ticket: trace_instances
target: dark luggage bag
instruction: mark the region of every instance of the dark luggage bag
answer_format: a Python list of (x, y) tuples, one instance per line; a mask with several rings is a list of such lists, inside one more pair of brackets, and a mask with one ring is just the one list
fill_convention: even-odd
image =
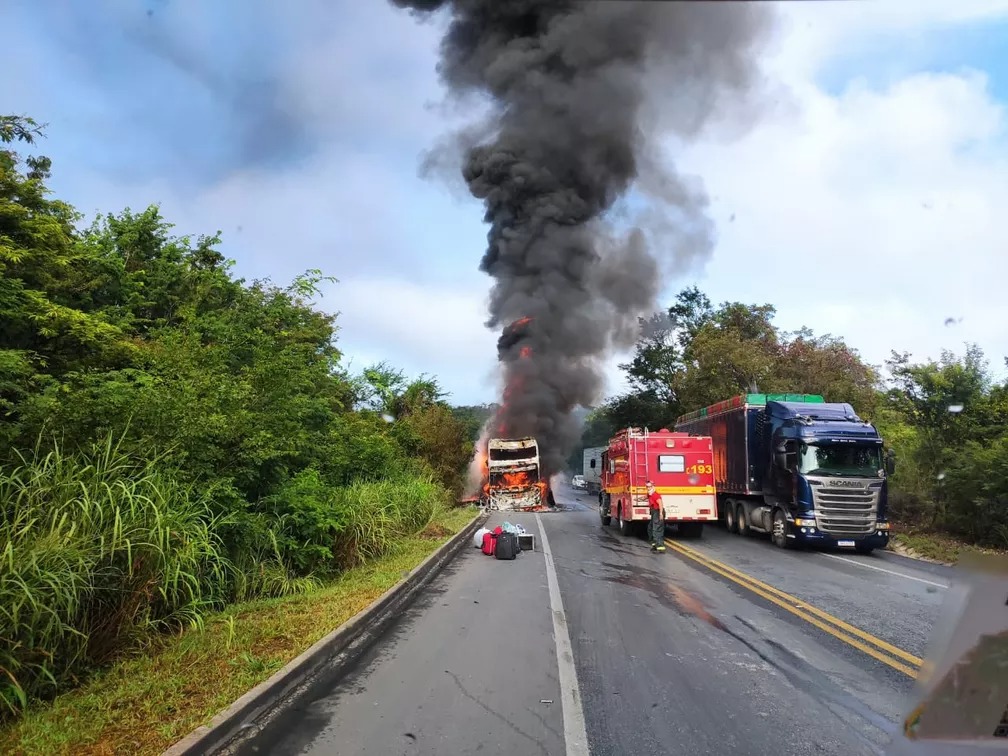
[(519, 550), (517, 534), (508, 532), (502, 532), (496, 537), (495, 558), (503, 560), (512, 560), (516, 558)]

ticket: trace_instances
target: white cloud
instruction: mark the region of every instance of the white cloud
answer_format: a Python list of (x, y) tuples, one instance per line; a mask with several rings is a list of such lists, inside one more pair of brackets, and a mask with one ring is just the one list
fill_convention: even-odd
[[(838, 97), (831, 97), (809, 84), (794, 90), (797, 112), (768, 120), (735, 145), (701, 145), (689, 151), (683, 162), (706, 179), (721, 237), (703, 284), (716, 297), (773, 303), (778, 308), (780, 325), (793, 329), (803, 325), (844, 337), (870, 360), (881, 364), (892, 348), (911, 350), (917, 357), (936, 356), (943, 347), (961, 351), (964, 340), (979, 341), (997, 369), (1008, 352), (1008, 334), (1002, 326), (1008, 313), (1001, 290), (1008, 277), (1008, 260), (994, 215), (1008, 200), (1008, 160), (1004, 106), (991, 98), (984, 75), (971, 72), (960, 74), (921, 74), (880, 91), (856, 81)], [(946, 317), (963, 318), (953, 329), (943, 326)]]
[[(1008, 278), (1008, 258), (994, 211), (1008, 202), (1008, 150), (1005, 103), (992, 97), (984, 71), (917, 73), (874, 87), (864, 80), (852, 80), (834, 97), (819, 85), (815, 75), (832, 60), (882, 40), (1008, 18), (1008, 1), (947, 2), (910, 3), (781, 3), (778, 37), (764, 61), (771, 89), (782, 83), (787, 89), (748, 134), (732, 144), (716, 137), (674, 155), (678, 166), (701, 177), (712, 200), (710, 211), (718, 226), (718, 244), (698, 283), (715, 302), (727, 299), (776, 305), (778, 325), (790, 331), (803, 326), (842, 337), (872, 363), (881, 365), (892, 349), (911, 351), (919, 360), (938, 356), (942, 348), (962, 352), (966, 341), (982, 345), (996, 374), (1005, 376), (1004, 358), (1008, 353), (1008, 300), (1001, 291)], [(614, 393), (627, 387), (613, 359), (610, 374)], [(669, 297), (691, 280), (667, 281)], [(871, 70), (871, 61), (861, 61), (862, 69)]]
[[(1008, 199), (1004, 105), (992, 98), (983, 72), (918, 74), (877, 89), (862, 81), (852, 81), (835, 97), (816, 85), (815, 75), (825, 63), (851, 46), (887, 34), (921, 32), (1004, 16), (1008, 3), (783, 4), (781, 36), (766, 69), (788, 87), (790, 96), (739, 142), (699, 144), (681, 156), (680, 166), (702, 177), (713, 199), (711, 211), (719, 226), (719, 243), (701, 284), (713, 298), (775, 303), (782, 328), (806, 326), (843, 337), (877, 365), (894, 349), (906, 349), (923, 358), (974, 339), (986, 349), (996, 370), (1008, 348), (1008, 308), (1000, 294), (1000, 282), (1008, 279), (1008, 257), (1001, 249), (993, 212)], [(461, 209), (438, 197), (437, 186), (387, 174), (373, 179), (389, 188), (393, 212), (372, 212), (377, 229), (407, 239), (424, 234), (426, 250), (463, 245), (473, 249), (470, 269), (430, 271), (437, 252), (394, 258), (401, 266), (379, 275), (365, 267), (346, 276), (326, 301), (341, 311), (341, 339), (350, 354), (390, 359), (410, 371), (436, 373), (460, 401), (493, 400), (496, 394), (494, 335), (483, 328), (488, 281), (474, 271), (483, 243), (476, 204)], [(345, 162), (290, 181), (318, 187), (321, 173), (344, 170), (347, 176), (373, 174), (368, 163)], [(423, 30), (424, 44), (410, 49), (414, 70), (434, 67), (435, 59), (428, 28)], [(404, 124), (421, 117), (423, 134), (430, 136), (430, 112), (419, 113), (416, 95), (398, 106)], [(613, 358), (609, 391), (626, 388)], [(366, 216), (351, 197), (345, 218)], [(418, 202), (430, 210), (403, 219)], [(373, 92), (368, 105), (387, 115)], [(946, 317), (962, 318), (961, 323), (946, 328)], [(242, 185), (234, 200), (251, 189)], [(670, 293), (686, 282), (671, 282)]]
[(414, 376), (424, 373), (433, 374), (458, 403), (475, 403), (492, 400), (497, 390), (496, 355), (496, 335), (483, 326), (487, 316), (485, 304), (486, 288), (460, 288), (421, 284), (398, 278), (351, 278), (336, 285), (320, 304), (329, 311), (338, 311), (339, 338), (341, 347), (359, 369), (370, 363), (384, 360)]
[(788, 80), (807, 82), (824, 62), (842, 54), (853, 46), (868, 44), (881, 38), (895, 39), (908, 46), (914, 45), (913, 35), (939, 30), (951, 30), (958, 26), (1004, 19), (1008, 14), (1008, 0), (959, 0), (955, 3), (944, 0), (923, 0), (911, 3), (902, 2), (851, 3), (844, 0), (827, 0), (822, 2), (806, 3), (783, 2), (776, 4), (780, 19), (776, 53), (769, 62), (776, 75)]
[[(920, 74), (888, 82), (883, 89), (856, 80), (835, 97), (817, 85), (816, 73), (845, 51), (883, 37), (893, 39), (1008, 16), (1008, 0), (931, 1), (918, 3), (784, 3), (779, 36), (767, 59), (767, 73), (790, 93), (742, 140), (695, 145), (679, 157), (680, 167), (704, 178), (719, 234), (718, 246), (699, 283), (713, 298), (774, 303), (784, 328), (808, 327), (842, 336), (874, 362), (882, 362), (890, 348), (909, 349), (922, 358), (976, 339), (998, 367), (1008, 348), (1008, 299), (1000, 291), (1008, 269), (993, 211), (1008, 204), (1004, 103), (994, 101), (981, 72)], [(476, 269), (486, 241), (478, 202), (456, 203), (436, 184), (415, 177), (421, 153), (451, 126), (426, 105), (439, 97), (435, 78), (437, 30), (390, 8), (362, 4), (352, 25), (342, 17), (312, 26), (300, 53), (284, 64), (295, 95), (317, 133), (330, 138), (319, 156), (280, 173), (237, 173), (192, 195), (166, 182), (135, 187), (80, 173), (61, 180), (69, 199), (87, 212), (161, 201), (166, 215), (184, 234), (224, 230), (227, 253), (237, 255), (242, 273), (284, 280), (307, 267), (319, 267), (341, 279), (322, 305), (340, 312), (340, 345), (358, 366), (386, 358), (411, 373), (435, 373), (460, 403), (496, 399), (495, 336), (483, 327), (489, 280)], [(65, 175), (70, 161), (56, 154), (56, 174)], [(611, 391), (624, 384), (613, 367)], [(959, 325), (944, 327), (945, 317), (963, 318)], [(670, 294), (690, 280), (668, 282)]]
[[(486, 329), (488, 285), (459, 287), (421, 284), (397, 278), (355, 278), (334, 285), (319, 304), (324, 310), (338, 312), (339, 344), (355, 372), (375, 362), (386, 361), (413, 377), (425, 372), (435, 375), (441, 384), (452, 392), (451, 400), (462, 405), (497, 401), (501, 385), (496, 360), (497, 333)], [(616, 366), (630, 357), (628, 352), (612, 356), (607, 377), (609, 395), (626, 391), (626, 382)]]

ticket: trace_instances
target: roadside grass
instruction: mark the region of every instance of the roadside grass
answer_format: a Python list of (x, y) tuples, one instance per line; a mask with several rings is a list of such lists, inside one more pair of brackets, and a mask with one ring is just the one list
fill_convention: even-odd
[(898, 532), (893, 534), (891, 548), (896, 553), (902, 552), (909, 556), (917, 557), (946, 564), (956, 564), (965, 549), (974, 550), (989, 554), (1006, 552), (993, 549), (976, 547), (947, 534), (902, 523), (895, 523)]
[(893, 535), (890, 549), (898, 553), (903, 552), (908, 556), (922, 558), (926, 560), (949, 564), (957, 562), (962, 545), (951, 538), (942, 534), (919, 532), (905, 532)]
[(204, 628), (158, 639), (142, 654), (127, 658), (102, 671), (79, 688), (57, 697), (51, 704), (32, 705), (21, 718), (0, 729), (0, 752), (15, 754), (157, 754), (206, 721), (375, 600), (469, 522), (476, 513), (470, 507), (441, 511), (419, 534), (403, 538), (389, 555), (344, 572), (337, 580), (313, 592), (234, 605), (205, 619)]

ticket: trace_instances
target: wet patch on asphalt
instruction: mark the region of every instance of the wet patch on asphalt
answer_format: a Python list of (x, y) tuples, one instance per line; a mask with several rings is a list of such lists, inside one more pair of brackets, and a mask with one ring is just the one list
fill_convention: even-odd
[[(602, 561), (594, 563), (606, 569), (606, 574), (592, 575), (582, 568), (582, 573), (592, 578), (642, 591), (663, 606), (676, 612), (681, 616), (695, 618), (731, 637), (763, 662), (779, 672), (797, 689), (825, 703), (840, 721), (850, 724), (849, 715), (853, 714), (871, 728), (891, 737), (898, 729), (895, 724), (844, 690), (823, 672), (781, 644), (768, 637), (752, 624), (739, 615), (732, 615), (732, 625), (736, 621), (742, 626), (735, 630), (714, 614), (700, 597), (682, 586), (671, 582), (670, 576), (646, 567)], [(878, 754), (883, 752), (877, 741), (858, 728), (853, 728), (862, 744)], [(609, 548), (610, 551), (622, 553), (640, 553), (633, 549)], [(603, 535), (599, 539), (601, 545), (608, 547), (604, 542), (617, 540)]]

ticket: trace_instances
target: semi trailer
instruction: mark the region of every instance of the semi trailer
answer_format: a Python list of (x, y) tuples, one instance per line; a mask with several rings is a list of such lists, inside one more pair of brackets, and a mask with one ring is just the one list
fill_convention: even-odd
[(678, 417), (675, 430), (710, 437), (713, 443), (714, 484), (717, 488), (719, 510), (727, 530), (737, 534), (768, 533), (777, 547), (816, 546), (845, 548), (867, 553), (888, 545), (890, 529), (888, 519), (888, 478), (896, 465), (892, 452), (883, 453), (883, 440), (875, 427), (859, 417), (849, 403), (827, 403), (821, 395), (752, 393), (740, 395)]

